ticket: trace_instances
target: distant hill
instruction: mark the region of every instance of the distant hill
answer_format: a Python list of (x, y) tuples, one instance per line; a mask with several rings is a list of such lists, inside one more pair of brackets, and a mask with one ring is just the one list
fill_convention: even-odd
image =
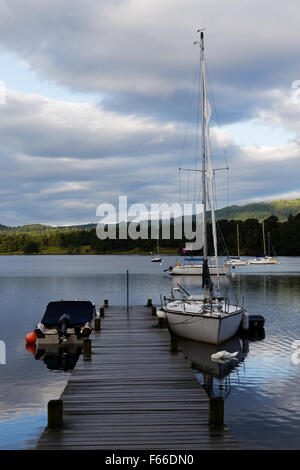
[[(265, 202), (242, 205), (241, 206), (235, 205), (223, 208), (216, 211), (216, 216), (218, 220), (224, 219), (231, 220), (239, 220), (244, 221), (251, 218), (257, 219), (260, 222), (273, 215), (278, 217), (279, 221), (283, 222), (287, 220), (290, 214), (294, 216), (300, 212), (300, 199), (286, 200), (283, 199), (271, 202)], [(15, 227), (11, 227), (0, 224), (0, 231), (29, 232), (38, 232), (47, 231), (79, 229), (86, 230), (95, 228), (97, 224), (91, 223), (87, 224), (55, 227), (39, 224), (32, 224)], [(209, 218), (210, 213), (209, 211), (208, 218)]]
[(279, 200), (267, 203), (267, 202), (249, 204), (241, 206), (234, 205), (220, 209), (216, 211), (216, 216), (218, 220), (224, 219), (231, 220), (241, 220), (243, 221), (252, 218), (259, 220), (260, 222), (266, 219), (272, 215), (277, 216), (281, 222), (286, 221), (290, 215), (295, 215), (300, 212), (300, 199), (286, 200)]

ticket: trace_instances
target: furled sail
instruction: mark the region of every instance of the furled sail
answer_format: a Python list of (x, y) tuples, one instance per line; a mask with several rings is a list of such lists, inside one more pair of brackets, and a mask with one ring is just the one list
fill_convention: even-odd
[(209, 101), (207, 97), (206, 87), (205, 70), (204, 61), (202, 64), (202, 73), (204, 89), (204, 107), (205, 129), (206, 146), (207, 166), (208, 194), (211, 208), (212, 226), (213, 241), (215, 258), (216, 262), (217, 276), (218, 276), (218, 259), (217, 236), (216, 229), (215, 210), (213, 188), (213, 170), (211, 158), (211, 154), (209, 132), (209, 123), (212, 113), (211, 107)]

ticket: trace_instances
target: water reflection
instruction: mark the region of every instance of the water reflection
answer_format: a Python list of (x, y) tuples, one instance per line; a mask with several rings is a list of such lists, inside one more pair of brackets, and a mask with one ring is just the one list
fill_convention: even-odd
[[(237, 336), (219, 345), (215, 345), (193, 341), (182, 338), (178, 339), (178, 342), (184, 355), (190, 362), (193, 369), (200, 374), (196, 374), (198, 379), (209, 397), (218, 397), (224, 399), (228, 397), (231, 389), (230, 380), (230, 373), (237, 368), (241, 362), (243, 362), (249, 351), (249, 342), (247, 338), (240, 338)], [(229, 353), (237, 353), (234, 358), (214, 360), (211, 356), (221, 351), (226, 351)]]
[[(36, 349), (31, 356), (25, 349), (25, 337), (40, 320), (46, 304), (53, 299), (70, 298), (89, 299), (100, 306), (106, 298), (114, 305), (126, 305), (126, 269), (130, 274), (130, 287), (129, 300), (132, 305), (145, 305), (146, 299), (151, 298), (154, 305), (160, 305), (160, 296), (168, 295), (172, 284), (178, 282), (191, 293), (198, 293), (202, 280), (192, 276), (172, 277), (163, 272), (164, 268), (175, 263), (177, 256), (164, 257), (164, 266), (149, 262), (149, 256), (83, 256), (0, 256), (0, 298), (1, 302), (0, 323), (0, 338), (6, 344), (6, 364), (0, 364), (0, 448), (15, 448), (23, 445), (29, 434), (38, 437), (46, 423), (45, 411), (48, 401), (59, 397), (65, 386), (71, 371), (49, 369), (43, 360), (34, 360)], [(280, 258), (280, 265), (237, 267), (231, 277), (222, 277), (224, 295), (232, 299), (237, 295), (240, 299), (245, 298), (245, 305), (250, 315), (263, 315), (265, 319), (265, 339), (247, 337), (251, 352), (230, 371), (231, 390), (225, 405), (225, 421), (245, 448), (300, 448), (299, 428), (300, 424), (300, 366), (292, 363), (292, 342), (300, 339), (300, 258)], [(195, 371), (199, 376), (204, 381), (202, 371)], [(19, 421), (25, 424), (17, 426)], [(214, 382), (221, 380), (215, 377)]]
[(58, 344), (46, 344), (38, 347), (36, 351), (34, 356), (36, 360), (42, 360), (45, 364), (49, 370), (55, 370), (68, 371), (73, 370), (82, 351), (82, 346), (75, 344), (70, 344), (62, 346)]
[[(172, 276), (172, 286), (176, 286), (178, 282), (179, 284), (183, 285), (188, 288), (193, 289), (201, 289), (202, 291), (202, 278), (201, 276), (193, 275), (185, 275), (183, 276), (179, 275), (175, 275), (177, 276)], [(230, 276), (220, 276), (220, 288), (229, 287), (231, 284), (231, 280)], [(217, 276), (211, 276), (211, 279), (215, 286), (217, 281)]]

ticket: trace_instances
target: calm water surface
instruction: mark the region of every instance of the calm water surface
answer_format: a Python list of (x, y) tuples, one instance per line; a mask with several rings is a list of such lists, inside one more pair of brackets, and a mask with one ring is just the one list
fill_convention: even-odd
[[(190, 292), (197, 292), (199, 279), (192, 277), (172, 278), (162, 271), (174, 263), (176, 257), (164, 257), (163, 265), (150, 262), (147, 256), (0, 256), (0, 340), (6, 344), (6, 364), (0, 364), (0, 449), (13, 449), (32, 448), (46, 424), (46, 405), (49, 400), (59, 397), (71, 372), (51, 370), (51, 363), (47, 365), (25, 349), (25, 335), (32, 330), (41, 318), (48, 302), (52, 300), (77, 298), (90, 300), (100, 306), (107, 297), (112, 304), (126, 304), (126, 269), (130, 271), (130, 304), (145, 304), (146, 299), (152, 298), (154, 303), (159, 303), (160, 295), (167, 295), (175, 281), (179, 282)], [(222, 279), (222, 289), (228, 296), (244, 298), (249, 314), (259, 314), (265, 317), (265, 338), (259, 341), (243, 340), (244, 358), (234, 366), (230, 373), (219, 379), (214, 378), (214, 387), (222, 386), (227, 396), (225, 400), (225, 421), (244, 447), (258, 449), (300, 449), (300, 366), (292, 360), (292, 342), (300, 339), (300, 258), (280, 258), (280, 265), (239, 267), (234, 270), (232, 276)], [(200, 383), (204, 384), (207, 379), (200, 370), (196, 373)]]

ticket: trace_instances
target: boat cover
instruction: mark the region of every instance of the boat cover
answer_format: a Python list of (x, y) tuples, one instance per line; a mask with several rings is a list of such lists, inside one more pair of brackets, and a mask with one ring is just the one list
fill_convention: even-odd
[(83, 326), (86, 322), (90, 322), (92, 320), (94, 313), (94, 305), (89, 301), (58, 301), (54, 302), (50, 302), (47, 306), (46, 311), (41, 321), (46, 328), (53, 327), (57, 326), (58, 321), (63, 314), (68, 314), (70, 317), (69, 327)]

